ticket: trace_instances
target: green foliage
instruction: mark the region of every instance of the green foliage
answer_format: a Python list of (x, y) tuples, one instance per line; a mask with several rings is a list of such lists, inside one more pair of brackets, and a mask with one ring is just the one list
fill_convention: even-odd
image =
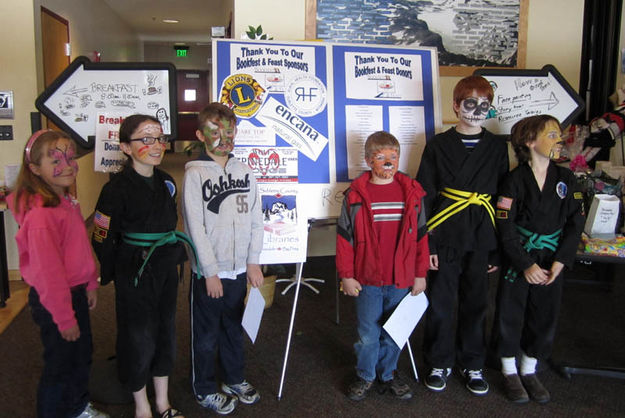
[(253, 26), (249, 25), (246, 34), (249, 39), (273, 40), (273, 37), (269, 38), (268, 38), (267, 34), (263, 34), (263, 30), (261, 25), (255, 28)]

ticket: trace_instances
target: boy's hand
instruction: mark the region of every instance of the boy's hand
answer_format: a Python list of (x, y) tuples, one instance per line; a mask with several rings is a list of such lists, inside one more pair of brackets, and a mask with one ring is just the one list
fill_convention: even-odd
[(541, 268), (536, 264), (536, 263), (524, 270), (524, 276), (527, 282), (531, 284), (542, 284), (548, 280), (549, 276), (549, 271)]
[(219, 298), (223, 296), (223, 287), (220, 278), (216, 275), (205, 278), (205, 283), (208, 296), (214, 298)]
[(558, 276), (561, 273), (564, 266), (563, 263), (562, 263), (558, 261), (554, 261), (551, 268), (549, 272), (549, 276), (548, 280), (543, 283), (545, 285), (550, 285)]
[(362, 289), (361, 284), (356, 280), (352, 278), (343, 278), (341, 281), (342, 289), (344, 294), (349, 296), (358, 297), (359, 293)]
[(67, 341), (72, 342), (77, 341), (80, 336), (80, 330), (78, 324), (77, 324), (72, 327), (68, 329), (61, 331), (60, 332), (61, 335), (63, 339)]
[(498, 270), (498, 266), (494, 265), (490, 265), (490, 263), (488, 266), (487, 273), (492, 273)]
[(422, 292), (426, 289), (426, 281), (425, 277), (415, 277), (413, 287), (412, 285), (411, 296), (415, 296)]
[(430, 270), (438, 270), (439, 263), (438, 262), (438, 258), (437, 254), (433, 254), (429, 256), (430, 262)]
[(253, 287), (257, 288), (263, 285), (264, 281), (264, 277), (261, 269), (258, 264), (247, 264), (247, 280), (249, 284)]
[(95, 308), (97, 304), (97, 289), (93, 289), (91, 290), (87, 290), (86, 293), (88, 304), (89, 309), (91, 310)]

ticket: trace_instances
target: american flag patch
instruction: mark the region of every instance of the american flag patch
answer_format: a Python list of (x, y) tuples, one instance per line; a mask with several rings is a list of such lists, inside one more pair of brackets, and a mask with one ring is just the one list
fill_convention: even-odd
[(94, 224), (99, 227), (108, 230), (110, 226), (110, 217), (105, 215), (99, 211), (96, 211), (94, 217)]
[(512, 198), (500, 196), (497, 201), (497, 208), (506, 210), (510, 210), (513, 200)]

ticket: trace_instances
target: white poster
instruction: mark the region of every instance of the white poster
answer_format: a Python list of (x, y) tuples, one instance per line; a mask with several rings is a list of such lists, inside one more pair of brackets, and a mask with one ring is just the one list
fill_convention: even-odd
[(252, 170), (256, 178), (257, 182), (262, 183), (272, 182), (273, 183), (298, 183), (298, 159), (297, 150), (290, 147), (235, 147), (233, 152), (235, 156)]
[(296, 185), (267, 184), (259, 183), (258, 185), (261, 196), (264, 226), (264, 235), (263, 250), (260, 257), (260, 264), (289, 263), (306, 262), (308, 226), (307, 218), (300, 203), (300, 199)]
[(97, 172), (120, 172), (126, 159), (125, 154), (121, 151), (119, 143), (119, 128), (124, 117), (122, 113), (102, 113), (97, 115), (95, 135), (96, 137), (94, 152), (94, 170)]
[(368, 136), (375, 132), (383, 129), (383, 106), (352, 105), (345, 106), (347, 138), (348, 174), (351, 179), (356, 178), (359, 174), (368, 169), (364, 159), (364, 145)]
[(417, 55), (407, 55), (376, 52), (345, 52), (345, 70), (346, 96), (350, 99), (358, 99), (411, 100), (423, 100), (423, 87), (421, 83), (415, 83), (415, 79), (421, 78), (422, 68), (421, 57)]
[(416, 168), (419, 164), (414, 163), (420, 160), (426, 141), (425, 132), (423, 128), (425, 125), (424, 108), (421, 106), (389, 106), (389, 132), (395, 136), (400, 144), (400, 155), (399, 170), (407, 174), (413, 178), (416, 176)]

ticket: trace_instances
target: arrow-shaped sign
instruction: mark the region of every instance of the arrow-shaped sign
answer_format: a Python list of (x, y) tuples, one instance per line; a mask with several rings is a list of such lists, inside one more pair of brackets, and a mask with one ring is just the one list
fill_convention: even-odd
[(559, 120), (563, 128), (569, 125), (583, 110), (584, 104), (581, 98), (571, 87), (553, 65), (546, 65), (541, 70), (497, 69), (479, 69), (474, 73), (484, 77), (494, 86), (494, 99), (492, 105), (495, 109), (495, 117), (487, 120), (484, 126), (492, 132), (498, 134), (508, 134), (515, 123), (525, 117), (540, 114), (550, 114)]
[(177, 137), (177, 126), (174, 119), (177, 115), (176, 98), (176, 84), (175, 67), (169, 63), (122, 62), (118, 63), (93, 63), (86, 57), (82, 56), (75, 59), (36, 100), (35, 104), (38, 110), (74, 139), (84, 149), (93, 149), (95, 140), (96, 121), (99, 115), (105, 115), (109, 112), (117, 114), (122, 113), (128, 115), (139, 113), (156, 116), (162, 124), (164, 133)]

